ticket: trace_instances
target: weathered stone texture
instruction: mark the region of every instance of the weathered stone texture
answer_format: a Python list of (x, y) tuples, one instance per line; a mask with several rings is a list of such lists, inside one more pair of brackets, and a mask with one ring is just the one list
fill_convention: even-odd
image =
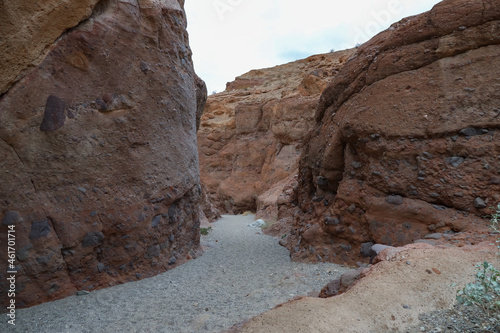
[[(56, 1), (34, 5), (25, 1), (2, 3), (2, 25), (30, 27), (29, 43), (23, 46), (15, 45), (15, 34), (1, 47), (13, 70), (2, 67), (2, 96), (0, 100), (0, 169), (3, 177), (0, 192), (0, 214), (2, 230), (13, 224), (16, 230), (18, 306), (28, 306), (73, 294), (78, 290), (92, 290), (154, 275), (195, 256), (199, 243), (199, 202), (201, 194), (196, 141), (197, 112), (203, 108), (206, 89), (193, 70), (182, 1), (111, 1), (100, 1), (90, 17), (95, 1)], [(5, 244), (6, 233), (2, 231), (0, 243)], [(4, 291), (5, 278), (1, 277), (0, 290)], [(29, 54), (17, 50), (23, 47), (30, 50)], [(6, 247), (0, 249), (3, 259)]]
[(207, 190), (207, 196), (216, 207), (225, 213), (236, 213), (248, 210), (257, 212), (258, 217), (263, 217), (269, 222), (279, 220), (279, 205), (293, 201), (291, 197), (293, 187), (296, 182), (298, 163), (306, 138), (314, 127), (314, 115), (319, 94), (326, 86), (332, 75), (342, 66), (353, 51), (348, 50), (340, 52), (314, 56), (298, 61), (268, 69), (254, 70), (237, 78), (234, 82), (229, 83), (225, 92), (209, 96), (198, 135), (199, 140), (200, 166), (202, 181)]
[(455, 244), (475, 243), (488, 236), (487, 221), (482, 219), (500, 199), (499, 175), (500, 168), (500, 8), (496, 1), (449, 0), (441, 2), (429, 12), (402, 20), (360, 47), (323, 92), (316, 115), (318, 131), (311, 139), (301, 161), (298, 192), (300, 211), (296, 216), (290, 236), (284, 241), (295, 258), (353, 262), (359, 258), (361, 244), (369, 242), (398, 246), (413, 242), (429, 233), (444, 232), (447, 240)]
[(0, 39), (2, 43), (2, 51), (0, 55), (0, 96), (8, 89), (14, 81), (21, 79), (31, 68), (41, 62), (47, 54), (55, 40), (59, 37), (68, 29), (73, 27), (90, 16), (96, 3), (100, 2), (102, 5), (110, 1), (104, 0), (63, 1), (59, 0), (33, 1), (5, 0), (0, 3)]

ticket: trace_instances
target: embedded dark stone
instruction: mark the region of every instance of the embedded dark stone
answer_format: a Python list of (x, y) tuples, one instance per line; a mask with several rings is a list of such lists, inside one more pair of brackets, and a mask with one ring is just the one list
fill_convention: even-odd
[(340, 246), (343, 250), (347, 251), (351, 251), (352, 248), (350, 244), (340, 244)]
[(100, 111), (106, 111), (108, 109), (108, 105), (103, 99), (99, 98), (97, 98), (95, 102), (97, 106)]
[(168, 264), (170, 265), (174, 265), (176, 263), (176, 259), (173, 255), (169, 260)]
[(103, 272), (106, 268), (105, 264), (104, 264), (100, 262), (97, 264), (97, 268), (99, 272)]
[(385, 199), (386, 201), (387, 202), (394, 205), (402, 205), (403, 203), (403, 198), (401, 196), (397, 195), (392, 195), (390, 196), (389, 196)]
[(151, 223), (151, 227), (153, 228), (158, 226), (160, 224), (162, 216), (160, 215), (158, 215), (154, 217)]
[(492, 177), (489, 182), (490, 185), (500, 185), (500, 177)]
[(429, 159), (429, 160), (434, 158), (434, 155), (430, 154), (432, 153), (427, 152), (423, 152), (422, 154), (425, 158)]
[(482, 129), (475, 128), (469, 127), (468, 128), (462, 129), (459, 133), (460, 135), (467, 136), (475, 136), (485, 134)]
[(33, 245), (31, 244), (25, 245), (27, 246), (22, 247), (16, 251), (16, 257), (18, 261), (23, 261), (27, 259), (29, 255), (29, 250), (33, 248)]
[(177, 204), (175, 203), (171, 205), (168, 210), (168, 216), (170, 223), (174, 223), (177, 222)]
[(147, 251), (147, 257), (151, 258), (154, 257), (158, 257), (160, 255), (161, 251), (160, 245), (154, 245), (150, 247), (149, 247)]
[(63, 100), (54, 95), (50, 95), (47, 100), (46, 103), (44, 115), (40, 128), (41, 131), (48, 132), (54, 131), (62, 127), (64, 124), (66, 116), (65, 111), (65, 104)]
[(362, 167), (362, 163), (357, 161), (352, 162), (351, 164), (354, 169), (358, 169)]
[(474, 201), (474, 207), (478, 209), (482, 209), (487, 207), (487, 205), (483, 199), (478, 197)]
[(375, 244), (371, 242), (368, 242), (366, 243), (361, 244), (360, 253), (362, 257), (371, 257), (376, 255), (375, 251), (372, 250), (372, 246)]
[(19, 213), (15, 211), (8, 211), (2, 220), (2, 225), (8, 226), (9, 225), (14, 225), (19, 218)]
[(146, 62), (142, 61), (140, 63), (140, 68), (142, 72), (146, 73), (150, 70), (148, 64)]
[(335, 226), (340, 224), (340, 219), (336, 217), (331, 217), (327, 216), (324, 221), (325, 223), (325, 225), (333, 225)]
[(318, 176), (316, 179), (316, 183), (320, 189), (327, 191), (329, 188), (329, 184), (328, 179), (322, 176)]
[(102, 232), (97, 232), (93, 231), (86, 234), (82, 241), (82, 245), (83, 247), (87, 247), (94, 246), (99, 244), (104, 240), (104, 236)]
[(354, 204), (352, 204), (346, 209), (349, 213), (354, 214), (356, 210), (356, 205)]
[(454, 167), (458, 167), (460, 165), (465, 162), (465, 159), (462, 157), (450, 157), (446, 159), (446, 162)]
[(29, 239), (37, 239), (46, 236), (50, 233), (50, 227), (47, 219), (45, 219), (37, 222), (33, 222), (31, 226), (31, 230), (29, 235)]
[(48, 264), (50, 261), (50, 256), (42, 256), (37, 258), (36, 259), (37, 263), (42, 264)]

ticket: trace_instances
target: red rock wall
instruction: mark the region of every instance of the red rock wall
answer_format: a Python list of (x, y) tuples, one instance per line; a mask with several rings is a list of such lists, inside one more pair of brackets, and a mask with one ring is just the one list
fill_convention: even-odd
[(226, 213), (240, 213), (248, 210), (257, 211), (258, 217), (264, 217), (269, 222), (275, 222), (279, 217), (280, 201), (290, 202), (289, 190), (296, 182), (298, 163), (305, 139), (314, 127), (314, 116), (318, 98), (332, 76), (345, 62), (353, 50), (314, 56), (287, 64), (266, 69), (254, 70), (237, 78), (234, 82), (229, 83), (225, 92), (209, 96), (198, 135), (200, 158), (200, 169), (202, 181), (207, 190), (207, 196), (215, 207)]
[[(199, 243), (199, 203), (201, 192), (196, 141), (197, 119), (205, 101), (206, 88), (194, 73), (187, 33), (183, 1), (123, 1), (101, 0), (90, 16), (94, 2), (84, 5), (86, 15), (75, 15), (69, 26), (64, 10), (51, 19), (56, 42), (49, 46), (48, 54), (35, 64), (36, 57), (28, 57), (26, 61), (11, 60), (24, 65), (13, 80), (11, 75), (3, 81), (7, 88), (0, 100), (0, 168), (3, 180), (0, 189), (1, 257), (6, 259), (6, 231), (8, 225), (14, 225), (16, 232), (17, 306), (28, 306), (74, 294), (79, 290), (93, 290), (158, 274), (195, 256)], [(41, 23), (21, 14), (25, 24), (37, 34)], [(1, 268), (0, 293), (5, 291), (5, 269)], [(18, 24), (16, 15), (6, 16), (12, 24)], [(16, 13), (24, 13), (21, 4)], [(45, 48), (46, 39), (38, 41)], [(54, 1), (56, 9), (63, 5)]]
[(437, 5), (429, 12), (402, 20), (360, 47), (323, 92), (316, 115), (318, 131), (311, 139), (306, 152), (301, 159), (298, 196), (300, 211), (295, 212), (292, 230), (284, 242), (296, 259), (304, 259), (352, 262), (358, 260), (362, 243), (371, 242), (397, 246), (412, 242), (434, 232), (448, 232), (447, 239), (453, 243), (475, 243), (487, 236), (487, 221), (480, 218), (492, 212), (489, 208), (500, 201), (500, 7), (497, 1), (447, 0)]

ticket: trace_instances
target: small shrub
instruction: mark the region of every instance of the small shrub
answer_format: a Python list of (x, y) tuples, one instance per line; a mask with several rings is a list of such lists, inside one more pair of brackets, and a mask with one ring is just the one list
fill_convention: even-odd
[(206, 228), (200, 228), (200, 231), (202, 235), (206, 236), (211, 232), (212, 228), (213, 227), (210, 227)]
[[(476, 277), (474, 283), (468, 283), (463, 289), (458, 291), (456, 298), (459, 303), (464, 305), (480, 307), (488, 313), (491, 311), (500, 311), (500, 271), (488, 262), (486, 261), (476, 265)], [(496, 207), (496, 212), (491, 215), (491, 227), (496, 232), (500, 231), (499, 225), (500, 215), (500, 203)], [(496, 239), (497, 245), (500, 251), (500, 239)]]
[(461, 304), (478, 306), (487, 312), (492, 311), (500, 311), (500, 271), (499, 271), (489, 263), (485, 261), (481, 264), (476, 264), (476, 278), (474, 283), (469, 283), (461, 290), (457, 291), (457, 301)]
[[(499, 232), (500, 232), (499, 226), (500, 222), (500, 203), (497, 205), (496, 212), (491, 215), (491, 226), (494, 231)], [(493, 207), (492, 209), (494, 209)]]

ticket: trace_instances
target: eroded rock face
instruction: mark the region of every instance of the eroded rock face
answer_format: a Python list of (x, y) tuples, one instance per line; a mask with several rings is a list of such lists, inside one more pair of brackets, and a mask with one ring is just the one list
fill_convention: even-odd
[[(359, 258), (361, 244), (369, 242), (398, 246), (413, 242), (431, 233), (443, 233), (449, 242), (475, 243), (488, 234), (486, 221), (481, 218), (491, 212), (489, 208), (500, 201), (500, 75), (500, 8), (496, 1), (449, 0), (441, 2), (429, 12), (402, 20), (357, 49), (357, 53), (344, 66), (322, 94), (317, 114), (318, 134), (313, 136), (301, 160), (298, 197), (301, 213), (296, 216), (291, 234), (285, 242), (295, 258), (351, 262)], [(464, 237), (466, 231), (475, 231)]]
[(38, 64), (45, 57), (54, 41), (63, 34), (65, 30), (73, 27), (90, 16), (96, 4), (100, 3), (95, 10), (99, 11), (109, 0), (91, 0), (73, 1), (70, 6), (67, 1), (55, 0), (46, 1), (1, 1), (0, 6), (0, 35), (2, 42), (2, 50), (0, 57), (0, 94), (2, 94), (11, 86), (13, 82), (23, 77), (29, 69)]
[[(73, 294), (78, 290), (91, 290), (155, 275), (195, 256), (199, 243), (199, 202), (201, 194), (196, 141), (197, 114), (205, 102), (206, 90), (204, 84), (194, 73), (188, 41), (183, 1), (111, 1), (100, 1), (91, 16), (91, 10), (96, 1), (51, 2), (52, 33), (46, 38), (32, 38), (38, 49), (46, 49), (48, 39), (53, 41), (67, 28), (77, 26), (65, 32), (50, 48), (50, 52), (34, 68), (30, 68), (37, 56), (10, 57), (19, 70), (1, 74), (5, 93), (0, 100), (0, 168), (3, 177), (0, 192), (1, 243), (6, 244), (7, 225), (14, 225), (16, 234), (17, 306), (28, 306)], [(30, 16), (32, 6), (25, 1), (18, 1), (15, 13), (22, 15), (25, 26), (31, 25), (36, 37), (44, 26), (40, 15)], [(16, 16), (7, 16), (11, 25), (20, 24)], [(65, 10), (58, 10), (66, 5), (73, 11), (69, 19)], [(1, 276), (0, 291), (5, 292), (5, 277)], [(49, 11), (38, 3), (37, 13)], [(6, 258), (6, 247), (1, 247), (2, 258)], [(10, 38), (4, 49), (16, 41)]]
[(314, 116), (318, 98), (330, 79), (346, 61), (353, 51), (349, 50), (340, 52), (315, 56), (303, 60), (272, 68), (252, 71), (237, 78), (234, 82), (228, 83), (226, 91), (209, 97), (198, 134), (199, 144), (201, 177), (209, 197), (218, 209), (227, 213), (238, 213), (248, 210), (257, 211), (258, 217), (264, 217), (269, 223), (278, 220), (280, 203), (293, 201), (293, 187), (296, 183), (299, 157), (303, 149), (306, 138), (314, 127)]

